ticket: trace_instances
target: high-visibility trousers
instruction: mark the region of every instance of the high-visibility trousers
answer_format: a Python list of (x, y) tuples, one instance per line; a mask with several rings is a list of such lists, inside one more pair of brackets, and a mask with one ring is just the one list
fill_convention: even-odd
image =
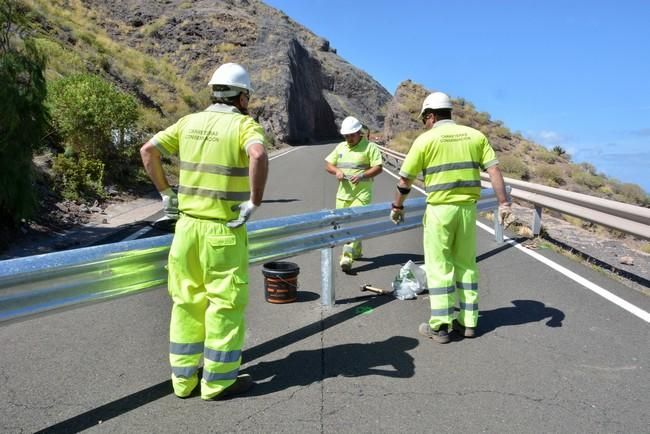
[[(348, 243), (343, 246), (341, 258), (341, 264), (345, 261), (352, 263), (353, 260), (362, 257), (362, 245), (361, 240)], [(368, 200), (356, 198), (349, 200), (343, 200), (336, 197), (336, 209), (353, 207), (360, 206), (364, 206), (370, 204), (372, 200)]]
[(423, 220), (424, 234), (423, 238), (426, 274), (431, 310), (429, 324), (435, 331), (443, 324), (451, 324), (454, 317), (457, 300), (460, 308), (457, 319), (465, 327), (476, 327), (479, 313), (478, 306), (479, 299), (478, 288), (479, 273), (476, 263), (476, 204), (437, 204), (427, 206)]
[(199, 382), (197, 372), (203, 358), (203, 370), (201, 382), (201, 397), (206, 400), (217, 395), (236, 380), (240, 366), (245, 333), (244, 311), (248, 301), (248, 239), (245, 225), (232, 230), (221, 222), (196, 219), (183, 215), (176, 224), (175, 235), (170, 249), (168, 289), (173, 302), (170, 325), (170, 360), (174, 393), (182, 398), (188, 396)]

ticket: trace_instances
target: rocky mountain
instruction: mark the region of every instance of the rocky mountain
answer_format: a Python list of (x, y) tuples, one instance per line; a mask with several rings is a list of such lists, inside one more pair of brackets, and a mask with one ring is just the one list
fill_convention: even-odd
[[(341, 58), (325, 39), (314, 34), (281, 12), (257, 0), (204, 0), (188, 1), (176, 0), (154, 1), (130, 0), (106, 2), (102, 0), (55, 0), (32, 2), (47, 33), (55, 36), (64, 49), (96, 53), (85, 56), (91, 67), (95, 58), (98, 70), (138, 97), (143, 104), (158, 111), (164, 118), (175, 118), (208, 102), (207, 82), (216, 67), (225, 62), (239, 62), (249, 70), (255, 90), (251, 103), (251, 114), (258, 119), (276, 142), (299, 143), (339, 137), (337, 125), (345, 116), (354, 115), (375, 130), (383, 126), (383, 110), (392, 95), (369, 75)], [(56, 14), (65, 9), (72, 11), (66, 16)], [(138, 72), (137, 64), (142, 64), (142, 72)]]

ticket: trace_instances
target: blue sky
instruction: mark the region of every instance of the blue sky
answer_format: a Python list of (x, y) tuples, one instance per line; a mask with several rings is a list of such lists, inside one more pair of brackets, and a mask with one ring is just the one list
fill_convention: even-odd
[(590, 162), (600, 171), (621, 181), (635, 183), (650, 191), (650, 1), (542, 1), (522, 0), (482, 1), (294, 0), (266, 0), (267, 4), (279, 9), (318, 35), (329, 40), (340, 56), (371, 75), (392, 93), (403, 80), (410, 79), (430, 89), (443, 91), (454, 97), (462, 97), (472, 102), (478, 110), (490, 113), (493, 120), (501, 120), (511, 129), (549, 148), (559, 145), (571, 154), (574, 162)]

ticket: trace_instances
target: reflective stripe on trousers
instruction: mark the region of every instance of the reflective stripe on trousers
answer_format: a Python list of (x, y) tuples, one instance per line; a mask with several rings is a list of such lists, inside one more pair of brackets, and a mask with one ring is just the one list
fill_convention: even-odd
[(199, 380), (196, 374), (203, 358), (203, 378), (201, 382), (201, 396), (205, 399), (214, 397), (235, 381), (239, 370), (245, 331), (244, 310), (248, 302), (248, 245), (245, 225), (232, 230), (220, 222), (194, 219), (185, 215), (178, 221), (169, 256), (169, 273), (168, 290), (173, 302), (170, 326), (170, 360), (174, 393), (179, 396), (188, 396), (197, 385)]
[(431, 310), (429, 323), (432, 329), (437, 329), (443, 324), (450, 324), (454, 318), (454, 309), (458, 300), (460, 309), (458, 316), (460, 323), (468, 327), (476, 327), (478, 316), (478, 269), (476, 263), (476, 204), (456, 205), (442, 204), (440, 205), (428, 205), (423, 219), (424, 235), (423, 239), (427, 280)]

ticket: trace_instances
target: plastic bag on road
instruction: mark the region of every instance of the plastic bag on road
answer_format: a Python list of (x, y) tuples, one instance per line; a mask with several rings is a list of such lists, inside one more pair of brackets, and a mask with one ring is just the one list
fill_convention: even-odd
[(413, 261), (409, 260), (400, 270), (392, 283), (393, 295), (400, 300), (404, 300), (416, 298), (418, 294), (424, 291), (427, 287), (426, 278), (426, 274), (423, 267), (416, 265)]

